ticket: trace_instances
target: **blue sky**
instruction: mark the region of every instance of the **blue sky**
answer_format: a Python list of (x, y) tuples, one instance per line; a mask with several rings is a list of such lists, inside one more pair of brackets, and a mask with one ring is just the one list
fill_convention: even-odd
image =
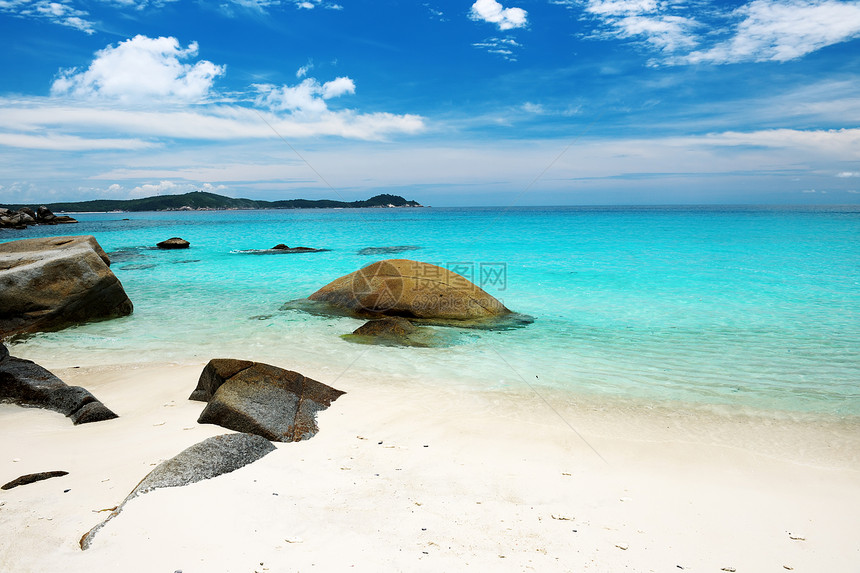
[(432, 205), (520, 205), (722, 203), (860, 203), (860, 2), (829, 0), (762, 0), (726, 2), (699, 0), (487, 0), (452, 2), (229, 0), (214, 2), (175, 0), (0, 0), (0, 70), (0, 203), (136, 197), (201, 190), (249, 198), (364, 198), (386, 191)]

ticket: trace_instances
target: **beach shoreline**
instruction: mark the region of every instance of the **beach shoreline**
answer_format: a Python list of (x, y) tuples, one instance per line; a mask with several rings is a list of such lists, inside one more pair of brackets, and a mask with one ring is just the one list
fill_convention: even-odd
[(0, 527), (15, 534), (0, 539), (0, 566), (11, 571), (181, 570), (185, 571), (427, 570), (606, 571), (730, 570), (743, 571), (850, 571), (860, 558), (860, 545), (853, 534), (860, 528), (860, 434), (853, 419), (810, 420), (788, 414), (765, 417), (692, 410), (622, 407), (620, 402), (566, 399), (563, 392), (508, 390), (469, 391), (419, 380), (372, 378), (358, 370), (341, 373), (333, 383), (321, 372), (303, 372), (348, 393), (319, 415), (320, 433), (304, 443), (278, 444), (276, 452), (238, 471), (189, 486), (156, 491), (133, 500), (84, 553), (77, 545), (81, 535), (107, 515), (98, 511), (117, 505), (157, 463), (210, 436), (227, 433), (223, 428), (195, 423), (204, 404), (187, 400), (205, 363), (140, 364), (54, 369), (67, 384), (84, 386), (120, 415), (120, 419), (75, 427), (54, 412), (0, 405), (0, 431), (4, 435), (0, 464), (4, 482), (34, 471), (66, 470), (70, 475), (0, 492)]

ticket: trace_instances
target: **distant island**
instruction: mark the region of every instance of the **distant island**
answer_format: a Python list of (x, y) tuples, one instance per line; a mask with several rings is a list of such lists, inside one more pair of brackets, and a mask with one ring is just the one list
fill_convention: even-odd
[[(395, 195), (381, 194), (366, 200), (348, 202), (344, 201), (295, 199), (274, 201), (268, 201), (239, 198), (232, 198), (207, 192), (198, 191), (179, 195), (165, 195), (129, 200), (98, 200), (75, 202), (61, 202), (43, 204), (52, 211), (63, 212), (104, 212), (121, 211), (126, 212), (159, 211), (219, 210), (256, 209), (299, 209), (322, 208), (372, 208), (423, 207), (418, 202)], [(0, 204), (11, 211), (32, 207), (33, 205), (23, 205)]]

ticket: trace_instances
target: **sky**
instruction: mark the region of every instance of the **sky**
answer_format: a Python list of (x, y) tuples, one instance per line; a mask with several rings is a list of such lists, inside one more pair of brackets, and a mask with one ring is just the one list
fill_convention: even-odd
[(200, 191), (265, 200), (298, 198), (355, 200), (389, 192), (433, 206), (675, 204), (860, 204), (860, 2), (835, 0), (502, 0), (453, 1), (247, 0), (0, 0), (0, 203), (41, 203), (109, 198), (122, 199)]

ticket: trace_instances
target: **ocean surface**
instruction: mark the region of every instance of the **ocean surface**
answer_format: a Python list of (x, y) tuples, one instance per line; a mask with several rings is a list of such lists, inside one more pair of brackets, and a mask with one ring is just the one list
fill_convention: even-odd
[[(323, 366), (331, 384), (347, 371), (377, 378), (410, 379), (473, 389), (547, 391), (721, 409), (860, 416), (860, 206), (842, 207), (657, 207), (461, 208), (113, 213), (77, 214), (80, 224), (0, 232), (0, 241), (50, 235), (93, 234), (111, 256), (114, 269), (136, 307), (132, 316), (35, 336), (10, 346), (13, 353), (52, 368), (138, 362), (203, 362), (215, 357), (254, 359), (294, 369)], [(303, 298), (334, 279), (383, 258), (407, 258), (446, 266), (472, 279), (515, 311), (535, 317), (530, 326), (498, 331), (452, 329), (448, 346), (437, 348), (402, 348), (361, 345), (341, 339), (364, 322), (356, 319), (323, 317), (281, 308), (287, 301)], [(281, 244), (329, 249), (319, 253), (259, 255), (241, 252)], [(189, 250), (160, 251), (153, 245), (175, 235), (191, 242)]]

